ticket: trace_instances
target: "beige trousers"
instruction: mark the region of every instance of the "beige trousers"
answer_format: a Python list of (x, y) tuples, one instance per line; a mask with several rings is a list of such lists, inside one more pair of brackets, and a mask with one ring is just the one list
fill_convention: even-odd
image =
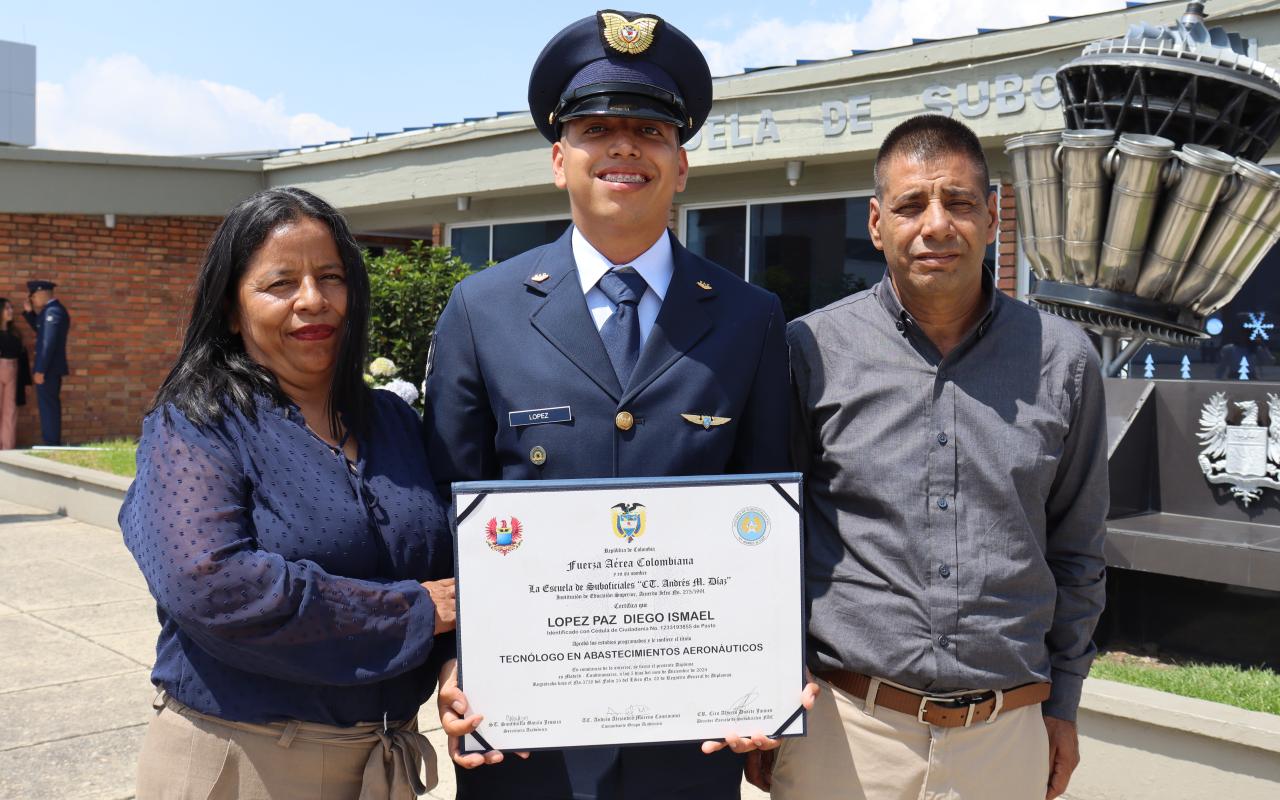
[(781, 800), (1044, 800), (1049, 773), (1048, 736), (1038, 704), (999, 714), (993, 723), (978, 723), (968, 728), (943, 728), (919, 723), (914, 717), (878, 706), (866, 714), (867, 703), (820, 680), (822, 691), (808, 718), (808, 736), (785, 739), (777, 753), (773, 774), (772, 799)]
[(18, 359), (0, 358), (0, 450), (15, 449), (16, 443)]
[[(416, 795), (410, 779), (398, 774), (404, 767), (405, 758), (394, 759), (376, 734), (370, 742), (352, 741), (351, 729), (305, 723), (275, 723), (263, 726), (233, 723), (198, 714), (170, 699), (157, 710), (149, 726), (139, 756), (136, 795), (139, 800), (373, 800), (404, 800)], [(408, 758), (410, 769), (417, 769), (426, 760), (428, 788), (435, 785), (435, 760), (433, 751)], [(416, 720), (402, 728), (418, 739)]]

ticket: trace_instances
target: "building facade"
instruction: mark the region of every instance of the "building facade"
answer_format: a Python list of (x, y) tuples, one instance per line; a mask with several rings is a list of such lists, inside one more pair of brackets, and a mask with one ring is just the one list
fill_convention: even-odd
[[(73, 372), (66, 384), (66, 405), (70, 441), (132, 434), (179, 344), (189, 285), (208, 235), (224, 210), (258, 188), (292, 185), (314, 191), (344, 211), (355, 230), (377, 244), (422, 239), (452, 246), (471, 263), (499, 260), (557, 237), (569, 223), (568, 197), (552, 187), (549, 150), (526, 111), (242, 158), (167, 158), (57, 152), (0, 147), (0, 295), (22, 300), (22, 282), (37, 275), (53, 279), (76, 320), (68, 350)], [(1010, 169), (1003, 142), (1013, 135), (1063, 127), (1055, 71), (1091, 41), (1122, 35), (1130, 24), (1172, 22), (1186, 5), (1180, 0), (826, 60), (765, 68), (716, 79), (714, 108), (702, 132), (688, 143), (691, 176), (671, 221), (685, 245), (778, 294), (792, 317), (877, 281), (885, 268), (865, 229), (874, 155), (882, 138), (896, 123), (921, 112), (949, 114), (969, 123), (983, 143), (1000, 199), (1002, 227), (991, 257), (1002, 289), (1021, 296), (1030, 278), (1018, 252)], [(1222, 316), (1224, 333), (1210, 351), (1193, 353), (1194, 377), (1221, 377), (1223, 348), (1243, 348), (1251, 379), (1279, 379), (1270, 348), (1246, 337), (1248, 314), (1280, 319), (1280, 264), (1266, 263)], [(1241, 0), (1214, 0), (1211, 23), (1258, 40), (1260, 60), (1280, 65), (1280, 7)], [(1155, 377), (1181, 377), (1181, 352), (1153, 349)], [(26, 443), (34, 441), (33, 404), (19, 425)], [(1280, 165), (1280, 151), (1273, 151), (1263, 163)]]

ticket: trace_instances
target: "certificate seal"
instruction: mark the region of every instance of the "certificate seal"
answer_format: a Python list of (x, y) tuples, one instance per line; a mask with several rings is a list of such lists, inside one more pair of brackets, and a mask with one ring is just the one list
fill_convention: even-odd
[(490, 549), (500, 553), (504, 556), (518, 548), (523, 543), (523, 526), (517, 518), (491, 518), (485, 528), (486, 541)]
[(732, 531), (736, 539), (743, 544), (750, 546), (758, 545), (768, 537), (771, 527), (768, 515), (761, 509), (754, 507), (748, 507), (741, 510), (735, 515), (732, 526)]

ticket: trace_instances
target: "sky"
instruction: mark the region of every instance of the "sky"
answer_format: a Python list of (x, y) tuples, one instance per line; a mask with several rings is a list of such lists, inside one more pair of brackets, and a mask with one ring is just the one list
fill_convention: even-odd
[[(37, 46), (37, 147), (156, 154), (190, 154), (285, 148), (526, 109), (527, 72), (546, 41), (569, 22), (594, 13), (600, 5), (580, 2), (489, 0), (374, 0), (367, 2), (224, 0), (219, 3), (55, 0), (0, 0), (0, 38)], [(844, 56), (854, 49), (878, 49), (910, 43), (912, 38), (939, 38), (1045, 22), (1049, 15), (1068, 16), (1125, 7), (1123, 0), (704, 0), (696, 3), (659, 0), (642, 8), (675, 24), (699, 44), (717, 76), (757, 67)]]

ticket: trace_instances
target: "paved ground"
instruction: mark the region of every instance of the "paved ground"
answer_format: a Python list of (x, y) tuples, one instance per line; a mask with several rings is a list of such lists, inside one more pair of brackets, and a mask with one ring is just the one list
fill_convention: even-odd
[[(154, 693), (148, 678), (158, 628), (153, 605), (143, 579), (117, 533), (26, 506), (0, 501), (0, 722), (0, 800), (120, 800), (133, 797), (135, 763)], [(433, 713), (423, 713), (419, 721), (438, 751), (442, 783), (429, 797), (453, 798), (453, 773), (444, 757), (443, 737)], [(746, 785), (743, 800), (758, 800), (768, 796)]]

